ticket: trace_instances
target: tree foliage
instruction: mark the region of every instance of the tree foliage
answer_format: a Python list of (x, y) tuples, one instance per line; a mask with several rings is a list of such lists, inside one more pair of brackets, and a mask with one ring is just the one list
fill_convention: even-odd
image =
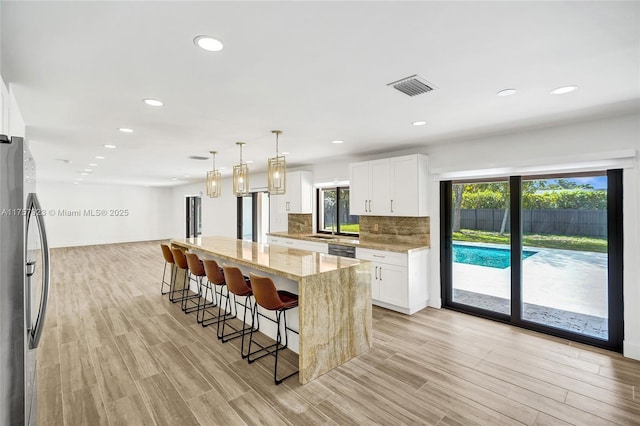
[[(590, 184), (580, 184), (564, 179), (558, 179), (554, 182), (550, 183), (544, 180), (522, 181), (522, 209), (568, 209), (607, 210), (607, 190), (595, 190)], [(509, 200), (508, 183), (488, 183), (458, 184), (464, 187), (462, 194), (462, 199), (459, 205), (461, 209), (503, 209), (509, 207)]]

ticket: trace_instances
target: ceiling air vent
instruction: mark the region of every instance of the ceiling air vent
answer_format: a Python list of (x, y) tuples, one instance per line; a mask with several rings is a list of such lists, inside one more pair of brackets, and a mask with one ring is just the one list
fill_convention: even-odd
[(391, 86), (400, 91), (411, 97), (426, 93), (434, 90), (435, 86), (425, 80), (417, 75), (413, 75), (397, 81), (387, 84), (387, 86)]
[(195, 160), (207, 160), (210, 158), (206, 157), (194, 155), (192, 155), (187, 157), (190, 159)]

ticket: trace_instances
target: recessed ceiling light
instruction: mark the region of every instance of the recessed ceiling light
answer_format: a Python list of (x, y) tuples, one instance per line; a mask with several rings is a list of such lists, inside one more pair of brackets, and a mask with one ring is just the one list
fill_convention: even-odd
[(411, 124), (414, 126), (422, 126), (426, 124), (428, 122), (424, 121), (416, 121)]
[(570, 86), (565, 86), (557, 88), (551, 91), (550, 93), (555, 95), (562, 94), (570, 93), (578, 88), (578, 86), (572, 85), (568, 85)]
[(516, 93), (516, 89), (505, 89), (498, 92), (497, 91), (497, 96), (503, 97), (510, 96)]
[(146, 98), (148, 99), (143, 99), (143, 102), (148, 105), (151, 106), (155, 107), (159, 107), (163, 106), (163, 102), (159, 100), (150, 98)]
[(199, 47), (205, 50), (210, 51), (221, 51), (224, 47), (222, 43), (218, 40), (209, 36), (201, 35), (194, 38), (194, 44)]
[(117, 130), (119, 130), (123, 133), (133, 133), (133, 129), (129, 129), (125, 127), (121, 127)]
[(107, 144), (103, 146), (106, 148), (110, 149), (114, 149), (117, 147), (114, 145)]
[(67, 164), (71, 164), (72, 162), (71, 160), (65, 159), (58, 159), (56, 160)]
[(77, 181), (83, 181), (83, 178), (76, 178)]
[(87, 168), (85, 168), (84, 171), (87, 172), (91, 172), (94, 170)]
[(72, 183), (75, 184), (76, 184), (76, 185), (80, 183), (76, 181)]
[(90, 163), (89, 166), (94, 167), (95, 167), (99, 164), (95, 163)]
[(105, 157), (103, 156), (97, 156), (94, 158), (99, 159), (105, 159)]
[(83, 172), (81, 173), (80, 174), (80, 175), (85, 176), (89, 175), (87, 174), (89, 173)]
[(335, 144), (341, 144), (345, 142), (342, 140), (333, 140), (332, 143)]
[(190, 175), (184, 175), (185, 178), (190, 178)]
[(177, 177), (173, 177), (172, 180), (175, 181), (177, 180)]

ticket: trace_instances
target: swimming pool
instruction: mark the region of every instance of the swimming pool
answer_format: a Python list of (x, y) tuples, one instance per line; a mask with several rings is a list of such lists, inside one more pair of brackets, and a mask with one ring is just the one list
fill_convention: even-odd
[[(473, 246), (469, 245), (453, 244), (453, 262), (481, 266), (504, 269), (510, 266), (510, 260), (511, 250), (504, 248), (500, 248), (481, 246)], [(528, 250), (523, 250), (523, 260), (533, 255), (538, 252)]]

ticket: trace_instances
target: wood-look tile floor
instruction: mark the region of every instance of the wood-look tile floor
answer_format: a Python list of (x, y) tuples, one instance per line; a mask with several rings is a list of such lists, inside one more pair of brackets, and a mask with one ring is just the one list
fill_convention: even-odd
[(374, 346), (369, 352), (302, 387), (295, 377), (276, 387), (271, 381), (271, 359), (249, 365), (238, 357), (238, 341), (222, 344), (217, 340), (212, 326), (204, 329), (195, 323), (195, 314), (186, 315), (159, 293), (163, 262), (158, 241), (52, 250), (52, 288), (49, 313), (39, 356), (38, 425), (140, 425), (345, 424), (512, 425), (563, 425), (640, 424), (640, 364), (616, 354), (446, 310), (426, 309), (410, 317), (374, 307)]

